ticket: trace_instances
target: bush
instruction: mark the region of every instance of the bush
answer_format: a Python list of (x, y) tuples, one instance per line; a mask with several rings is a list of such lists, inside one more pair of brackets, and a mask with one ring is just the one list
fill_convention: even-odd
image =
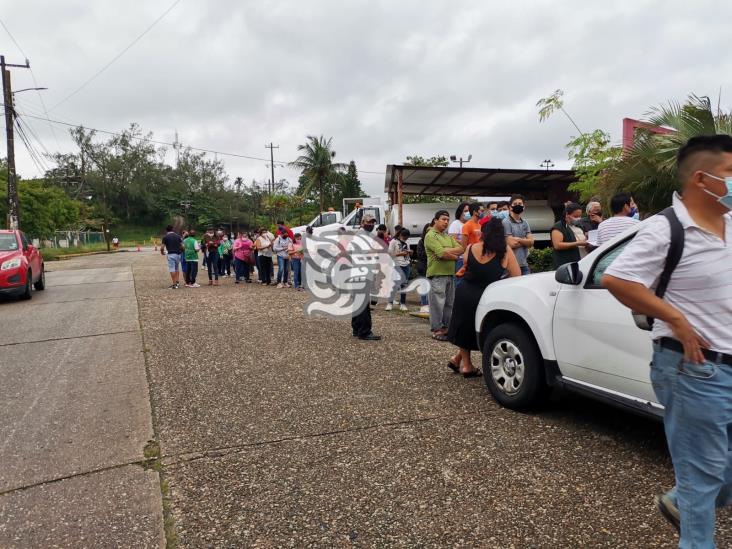
[(554, 271), (553, 262), (553, 248), (549, 247), (548, 248), (538, 249), (535, 248), (530, 250), (527, 260), (532, 273), (551, 271)]

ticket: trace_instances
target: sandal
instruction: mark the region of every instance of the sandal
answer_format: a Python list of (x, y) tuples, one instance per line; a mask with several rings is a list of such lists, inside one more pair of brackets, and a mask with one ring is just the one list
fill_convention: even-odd
[(442, 333), (440, 333), (436, 332), (432, 334), (432, 338), (435, 340), (440, 341), (448, 341), (447, 335)]
[(459, 373), (459, 366), (455, 364), (452, 360), (449, 360), (447, 364), (448, 368), (449, 368), (455, 373)]
[(483, 374), (481, 370), (476, 368), (470, 372), (465, 373), (461, 373), (464, 378), (468, 378), (481, 377)]

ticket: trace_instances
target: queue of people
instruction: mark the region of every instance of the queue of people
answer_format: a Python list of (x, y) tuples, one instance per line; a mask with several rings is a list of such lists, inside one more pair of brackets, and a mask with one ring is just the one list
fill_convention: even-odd
[[(253, 233), (239, 232), (236, 237), (225, 234), (222, 229), (216, 231), (210, 226), (199, 241), (196, 235), (196, 231), (192, 229), (179, 234), (169, 225), (162, 240), (161, 254), (167, 254), (167, 264), (171, 279), (170, 289), (180, 289), (180, 272), (184, 274), (185, 288), (200, 288), (198, 282), (199, 260), (208, 277), (208, 286), (218, 286), (220, 278), (235, 278), (235, 284), (256, 282), (266, 286), (272, 286), (276, 284), (276, 288), (293, 288), (299, 291), (303, 290), (302, 279), (302, 264), (303, 256), (302, 235), (293, 233), (282, 221), (278, 221), (276, 235), (262, 227)], [(273, 257), (276, 257), (278, 266), (275, 283)]]

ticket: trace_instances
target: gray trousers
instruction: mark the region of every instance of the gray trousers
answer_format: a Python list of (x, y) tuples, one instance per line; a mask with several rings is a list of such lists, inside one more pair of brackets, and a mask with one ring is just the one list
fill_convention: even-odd
[(450, 320), (452, 313), (455, 290), (455, 283), (454, 276), (435, 276), (430, 278), (429, 306), (431, 330), (435, 331), (449, 326)]

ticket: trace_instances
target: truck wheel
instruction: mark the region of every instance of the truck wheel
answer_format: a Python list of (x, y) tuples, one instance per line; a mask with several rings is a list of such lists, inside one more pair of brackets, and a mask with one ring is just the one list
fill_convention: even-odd
[(26, 281), (23, 293), (20, 295), (20, 299), (25, 300), (30, 300), (32, 297), (31, 291), (32, 277), (32, 272), (29, 270), (27, 273)]
[(34, 283), (34, 287), (36, 291), (41, 291), (45, 289), (45, 267), (43, 264), (41, 267), (41, 274), (38, 280)]
[(498, 326), (491, 331), (485, 341), (483, 351), (483, 375), (488, 389), (497, 402), (510, 409), (523, 410), (531, 408), (541, 403), (547, 392), (544, 373), (543, 362), (536, 344), (523, 327), (512, 323), (506, 323)]

